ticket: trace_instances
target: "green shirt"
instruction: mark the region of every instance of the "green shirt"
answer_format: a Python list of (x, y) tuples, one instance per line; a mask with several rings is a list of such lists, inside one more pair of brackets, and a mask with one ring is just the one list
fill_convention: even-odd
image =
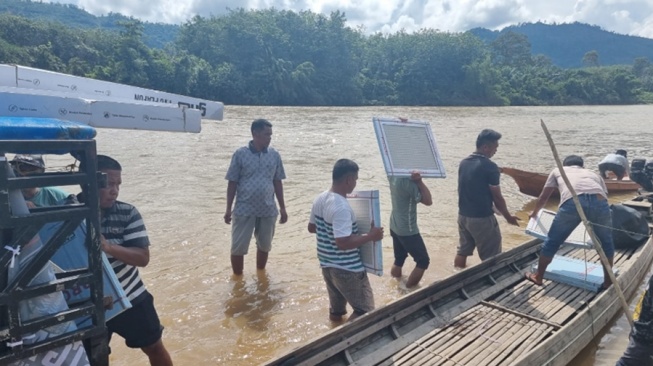
[(62, 190), (58, 188), (52, 187), (44, 187), (39, 189), (35, 196), (28, 200), (31, 202), (37, 207), (46, 207), (53, 206), (61, 204), (62, 201), (67, 198), (69, 194)]
[(392, 210), (390, 220), (390, 229), (396, 234), (400, 236), (408, 236), (418, 234), (419, 230), (417, 224), (416, 208), (417, 203), (421, 201), (421, 194), (416, 183), (407, 177), (388, 177), (390, 188), (392, 204)]

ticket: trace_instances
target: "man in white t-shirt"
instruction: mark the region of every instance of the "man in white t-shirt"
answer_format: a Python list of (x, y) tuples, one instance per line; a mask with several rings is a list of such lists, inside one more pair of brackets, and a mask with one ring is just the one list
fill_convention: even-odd
[(329, 295), (330, 305), (330, 321), (342, 321), (347, 312), (346, 307), (348, 302), (353, 309), (353, 314), (347, 319), (350, 321), (374, 309), (374, 300), (372, 291), (366, 271), (362, 263), (359, 247), (367, 242), (381, 240), (383, 236), (383, 228), (372, 225), (370, 233), (359, 235), (355, 215), (346, 198), (347, 194), (352, 192), (356, 186), (359, 168), (356, 163), (348, 159), (340, 159), (335, 163), (332, 174), (332, 188), (317, 196), (313, 203), (308, 229), (310, 233), (316, 234), (317, 244), (317, 254)]

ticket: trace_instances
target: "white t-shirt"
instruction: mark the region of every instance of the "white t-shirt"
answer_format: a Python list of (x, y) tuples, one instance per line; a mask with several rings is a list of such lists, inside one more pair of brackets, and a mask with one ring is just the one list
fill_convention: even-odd
[[(566, 166), (564, 170), (572, 186), (577, 194), (599, 194), (607, 199), (608, 193), (605, 183), (599, 175), (589, 170), (576, 166)], [(560, 192), (560, 205), (573, 197), (570, 191), (567, 187), (558, 169), (556, 168), (550, 173), (544, 186), (545, 188), (550, 187), (557, 187)]]
[(317, 253), (321, 267), (332, 267), (357, 272), (364, 271), (359, 249), (342, 250), (337, 247), (335, 240), (337, 238), (347, 237), (358, 232), (355, 215), (346, 198), (339, 194), (329, 191), (325, 191), (316, 197), (313, 203), (309, 223), (316, 225)]

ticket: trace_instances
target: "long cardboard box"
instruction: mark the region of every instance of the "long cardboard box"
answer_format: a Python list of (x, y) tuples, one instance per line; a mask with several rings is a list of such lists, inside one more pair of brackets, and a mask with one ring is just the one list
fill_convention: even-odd
[(0, 64), (0, 85), (5, 86), (9, 86), (16, 87), (16, 70), (15, 66), (11, 65), (6, 65)]
[(180, 108), (175, 105), (162, 105), (144, 102), (140, 103), (120, 101), (96, 100), (86, 99), (53, 91), (31, 90), (22, 88), (0, 87), (0, 113), (12, 117), (24, 117), (55, 118), (79, 122), (95, 127), (182, 132), (190, 132), (199, 133), (201, 129), (201, 114), (199, 110), (188, 108)]
[(21, 88), (52, 91), (70, 94), (80, 97), (89, 97), (95, 100), (122, 100), (132, 102), (149, 102), (159, 104), (186, 107), (199, 110), (203, 119), (219, 120), (223, 119), (224, 104), (220, 102), (212, 101), (122, 84), (59, 73), (17, 65), (0, 65), (13, 67), (15, 71), (14, 81), (0, 78), (0, 86), (12, 86)]

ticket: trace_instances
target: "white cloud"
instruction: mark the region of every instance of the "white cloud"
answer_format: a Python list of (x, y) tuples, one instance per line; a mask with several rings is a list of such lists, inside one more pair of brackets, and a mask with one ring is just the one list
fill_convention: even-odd
[(144, 1), (122, 0), (53, 0), (58, 2), (75, 4), (94, 14), (99, 15), (115, 12), (153, 22), (182, 23), (197, 15), (206, 16), (226, 14), (228, 8), (263, 9), (273, 7), (280, 10), (308, 10), (326, 14), (338, 10), (345, 13), (351, 27), (362, 25), (367, 32), (395, 32), (401, 29), (412, 31), (422, 28), (430, 28), (455, 32), (463, 31), (476, 27), (499, 29), (508, 25), (526, 22), (580, 22), (598, 25), (605, 29), (619, 33), (653, 37), (653, 0), (547, 0), (543, 1), (521, 0), (216, 0), (156, 0)]

